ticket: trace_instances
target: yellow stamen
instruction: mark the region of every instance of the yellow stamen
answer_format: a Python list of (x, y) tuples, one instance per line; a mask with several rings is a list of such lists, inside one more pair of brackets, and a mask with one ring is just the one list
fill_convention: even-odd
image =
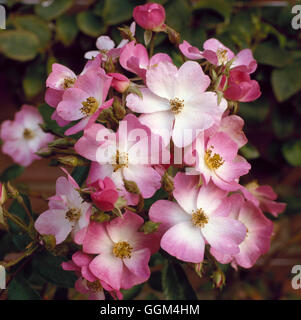
[(225, 65), (228, 61), (228, 54), (227, 50), (220, 48), (217, 50), (218, 64), (221, 65)]
[(170, 102), (171, 107), (171, 111), (176, 115), (180, 113), (181, 113), (181, 112), (184, 107), (184, 100), (180, 100), (179, 98), (173, 98), (175, 99), (171, 99)]
[(23, 137), (27, 140), (33, 139), (35, 135), (34, 131), (31, 130), (26, 128), (27, 129), (24, 129), (23, 133)]
[(69, 88), (73, 87), (74, 84), (76, 80), (75, 78), (67, 77), (64, 79), (63, 88), (65, 90)]
[(203, 228), (208, 222), (208, 218), (205, 213), (202, 209), (192, 210), (192, 219), (191, 219), (194, 226), (201, 228)]
[(121, 151), (117, 150), (115, 158), (112, 167), (113, 165), (114, 172), (115, 172), (120, 169), (124, 167), (128, 167), (128, 153), (124, 152), (119, 152)]
[(95, 113), (98, 108), (98, 104), (97, 100), (93, 97), (90, 97), (85, 100), (87, 101), (82, 102), (83, 107), (80, 109), (82, 113), (86, 116), (89, 116)]
[(124, 241), (119, 241), (121, 242), (116, 243), (113, 248), (113, 253), (115, 256), (116, 257), (122, 259), (127, 258), (131, 258), (131, 254), (133, 249), (128, 242)]
[(213, 146), (212, 146), (206, 151), (205, 156), (205, 161), (207, 165), (211, 170), (215, 170), (217, 169), (224, 164), (225, 161), (222, 158), (219, 154), (215, 153), (212, 156), (212, 152)]
[(70, 222), (74, 222), (78, 221), (81, 215), (81, 211), (78, 209), (76, 208), (73, 208), (69, 209), (66, 213), (66, 214), (65, 218), (69, 220)]

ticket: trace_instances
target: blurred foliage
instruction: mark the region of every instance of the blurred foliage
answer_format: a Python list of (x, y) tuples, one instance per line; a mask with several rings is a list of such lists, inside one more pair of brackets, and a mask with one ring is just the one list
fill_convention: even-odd
[[(291, 6), (279, 7), (265, 6), (261, 7), (249, 6), (252, 1), (218, 0), (159, 0), (166, 7), (167, 23), (181, 33), (181, 37), (201, 49), (204, 41), (211, 37), (215, 37), (236, 52), (244, 48), (251, 48), (258, 63), (258, 68), (252, 77), (259, 81), (262, 91), (262, 97), (251, 103), (239, 103), (239, 113), (245, 120), (245, 132), (250, 142), (240, 151), (252, 165), (252, 170), (244, 182), (257, 179), (260, 184), (270, 183), (280, 196), (280, 200), (288, 203), (287, 212), (279, 218), (285, 221), (287, 215), (301, 213), (301, 129), (300, 125), (301, 107), (301, 32), (291, 27)], [(116, 28), (131, 23), (132, 10), (137, 5), (146, 3), (142, 0), (94, 0), (80, 1), (74, 0), (44, 1), (35, 5), (25, 4), (15, 0), (5, 1), (8, 15), (7, 30), (0, 30), (0, 62), (1, 74), (16, 105), (30, 103), (38, 105), (44, 103), (45, 81), (54, 62), (62, 63), (79, 73), (85, 64), (84, 52), (95, 49), (96, 38), (103, 34), (110, 35), (118, 45), (122, 37)], [(63, 288), (73, 286), (74, 278), (60, 269), (61, 258), (49, 254), (37, 258), (11, 283), (7, 298), (14, 299), (40, 299), (36, 289), (44, 296), (54, 296), (51, 292), (52, 284)], [(150, 283), (154, 290), (147, 298), (154, 299), (161, 290), (170, 298), (194, 298), (194, 294), (187, 281), (187, 287), (177, 287), (180, 281), (186, 282), (186, 278), (181, 266), (174, 261), (169, 261)], [(266, 282), (258, 283), (259, 275), (254, 271), (252, 284), (244, 282), (244, 271), (241, 270), (239, 287), (233, 286), (223, 297), (241, 298), (239, 295), (242, 289), (246, 298), (279, 298), (281, 294), (277, 284), (267, 277)], [(169, 43), (165, 34), (159, 34), (156, 38), (156, 52), (168, 52), (177, 65), (182, 61), (179, 52)], [(12, 250), (11, 245), (17, 250), (24, 234), (17, 233), (1, 236), (1, 243), (7, 243), (7, 252)], [(45, 105), (40, 105), (40, 111), (44, 118), (46, 125), (60, 134), (64, 131), (50, 119), (52, 111)], [(12, 167), (2, 173), (0, 180), (5, 181), (13, 179), (23, 172), (23, 167)], [(80, 168), (72, 174), (78, 182), (82, 182), (87, 173), (85, 168)], [(208, 281), (199, 288), (198, 297), (202, 297), (202, 291), (207, 297), (212, 285)], [(141, 290), (142, 286), (138, 286), (124, 293), (127, 299), (134, 298)], [(231, 282), (238, 275), (233, 270), (227, 273), (227, 281)], [(136, 36), (143, 44), (143, 30), (137, 26)], [(19, 207), (13, 207), (14, 213), (25, 215)], [(162, 287), (155, 282), (162, 276)], [(212, 296), (220, 297), (220, 292), (214, 292)], [(59, 291), (60, 295), (66, 296), (66, 291)], [(39, 270), (39, 277), (33, 270)], [(13, 237), (13, 245), (8, 238)], [(35, 285), (33, 290), (28, 284)]]

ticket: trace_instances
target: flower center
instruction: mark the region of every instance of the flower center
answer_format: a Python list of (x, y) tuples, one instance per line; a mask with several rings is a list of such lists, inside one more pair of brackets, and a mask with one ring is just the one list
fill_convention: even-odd
[(131, 254), (133, 249), (128, 242), (124, 241), (119, 241), (121, 242), (116, 243), (113, 248), (113, 253), (115, 256), (116, 257), (122, 259), (127, 258), (131, 258)]
[(179, 98), (175, 98), (170, 100), (171, 111), (175, 114), (177, 115), (177, 114), (181, 113), (181, 112), (184, 107), (184, 100), (180, 100)]
[(69, 88), (73, 87), (74, 84), (76, 80), (75, 78), (67, 77), (65, 79), (64, 77), (63, 89), (65, 90)]
[(228, 61), (228, 54), (227, 50), (220, 48), (217, 51), (218, 63), (219, 65), (223, 65), (227, 63)]
[(23, 137), (27, 140), (33, 139), (35, 135), (34, 131), (33, 131), (29, 129), (25, 128), (23, 132)]
[(78, 209), (76, 208), (73, 208), (69, 209), (66, 213), (66, 214), (65, 218), (69, 220), (70, 222), (74, 222), (78, 221), (81, 215), (81, 211)]
[(90, 116), (90, 115), (94, 114), (98, 107), (98, 104), (97, 100), (93, 97), (89, 97), (85, 100), (87, 101), (82, 102), (83, 107), (80, 109), (82, 113), (86, 116)]
[(97, 281), (91, 282), (87, 281), (87, 285), (88, 289), (89, 289), (94, 292), (100, 292), (102, 289), (102, 285), (101, 285), (99, 280), (95, 280)]
[(222, 158), (219, 154), (215, 153), (212, 156), (212, 152), (213, 146), (212, 146), (206, 151), (205, 156), (205, 161), (208, 167), (213, 170), (217, 169), (224, 164), (225, 161)]
[(128, 167), (128, 153), (124, 152), (119, 152), (121, 151), (117, 150), (115, 158), (113, 162), (113, 166), (114, 172), (115, 172), (120, 169), (124, 167)]
[(191, 220), (194, 226), (201, 228), (203, 228), (208, 222), (208, 218), (205, 213), (202, 209), (192, 210), (192, 216)]

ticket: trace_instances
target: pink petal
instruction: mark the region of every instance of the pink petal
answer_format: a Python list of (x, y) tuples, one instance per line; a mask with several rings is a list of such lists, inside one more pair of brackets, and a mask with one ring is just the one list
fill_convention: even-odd
[(204, 58), (203, 57), (201, 52), (198, 48), (191, 45), (186, 41), (184, 40), (182, 44), (179, 45), (179, 49), (180, 49), (184, 56), (192, 60), (196, 60)]

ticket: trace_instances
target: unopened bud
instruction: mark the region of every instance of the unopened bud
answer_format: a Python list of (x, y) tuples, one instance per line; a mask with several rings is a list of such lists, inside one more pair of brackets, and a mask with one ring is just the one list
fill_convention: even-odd
[(125, 76), (119, 73), (108, 73), (108, 76), (113, 77), (111, 85), (116, 91), (120, 93), (124, 93), (128, 88), (130, 85), (130, 80)]
[(224, 273), (220, 270), (216, 270), (218, 271), (214, 271), (211, 277), (213, 281), (213, 286), (217, 288), (222, 289), (225, 284), (226, 280)]
[(125, 117), (126, 113), (126, 111), (124, 107), (120, 102), (121, 101), (117, 98), (115, 98), (113, 104), (113, 109), (115, 117), (119, 120), (121, 120)]
[(49, 147), (57, 147), (72, 146), (74, 145), (76, 141), (74, 139), (70, 138), (59, 138), (61, 139), (57, 139), (49, 143), (48, 144)]
[(61, 163), (68, 166), (75, 167), (87, 165), (89, 163), (86, 160), (77, 156), (73, 156), (71, 155), (69, 156), (59, 157), (58, 160)]
[(110, 214), (105, 213), (102, 211), (97, 211), (95, 212), (91, 215), (90, 220), (93, 221), (101, 223), (103, 222), (110, 221), (112, 217)]
[(53, 150), (50, 148), (44, 147), (46, 148), (43, 148), (37, 151), (35, 154), (39, 156), (39, 157), (46, 158), (52, 155), (53, 154)]
[(4, 204), (8, 198), (7, 192), (5, 187), (4, 184), (0, 183), (0, 206)]
[(152, 221), (148, 221), (146, 222), (140, 227), (139, 231), (144, 232), (144, 234), (151, 234), (157, 231), (159, 227), (160, 223), (156, 223)]
[(161, 181), (162, 185), (162, 187), (166, 192), (171, 193), (174, 189), (174, 185), (172, 177), (167, 173), (167, 171), (166, 170), (163, 176)]
[(200, 278), (204, 275), (202, 274), (203, 270), (203, 263), (201, 262), (194, 265), (194, 267), (195, 271)]
[(19, 195), (20, 197), (19, 191), (10, 184), (10, 182), (8, 182), (7, 185), (6, 185), (9, 196), (14, 199), (18, 199)]
[(136, 194), (140, 194), (140, 191), (137, 185), (134, 181), (130, 181), (125, 179), (123, 180), (125, 188), (128, 192)]
[(54, 236), (50, 234), (43, 234), (42, 236), (41, 234), (42, 241), (46, 249), (50, 251), (54, 249), (56, 246), (56, 240)]
[(143, 98), (143, 96), (140, 90), (135, 84), (131, 83), (127, 91), (128, 94), (131, 93), (138, 95), (142, 100)]

